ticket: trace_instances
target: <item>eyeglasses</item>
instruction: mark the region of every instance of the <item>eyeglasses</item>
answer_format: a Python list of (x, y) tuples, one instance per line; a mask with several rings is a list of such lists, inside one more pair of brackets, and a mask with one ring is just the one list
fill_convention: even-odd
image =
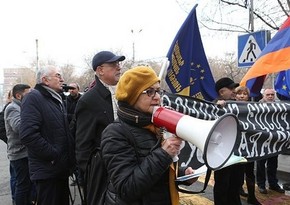
[(104, 64), (99, 67), (109, 67), (116, 68), (120, 68), (120, 64), (118, 60), (117, 62), (107, 63)]
[(148, 97), (150, 97), (154, 98), (157, 92), (160, 96), (163, 95), (164, 91), (159, 89), (150, 88), (141, 92), (143, 93), (141, 94), (147, 94)]
[(56, 75), (50, 76), (46, 76), (49, 77), (55, 77), (61, 79), (63, 79), (62, 75), (58, 73), (54, 74)]
[(266, 96), (274, 96), (276, 94), (269, 93), (271, 94), (266, 94)]

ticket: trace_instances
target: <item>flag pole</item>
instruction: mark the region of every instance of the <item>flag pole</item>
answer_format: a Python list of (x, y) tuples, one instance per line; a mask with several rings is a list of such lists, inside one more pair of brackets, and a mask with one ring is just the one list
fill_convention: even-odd
[(160, 79), (160, 81), (163, 76), (165, 71), (168, 67), (170, 62), (169, 61), (167, 57), (163, 60), (162, 64), (161, 69), (159, 73), (159, 76), (158, 76)]
[(162, 87), (162, 83), (164, 74), (167, 69), (169, 66), (170, 62), (167, 57), (163, 60), (160, 71), (158, 76), (160, 80), (160, 87)]

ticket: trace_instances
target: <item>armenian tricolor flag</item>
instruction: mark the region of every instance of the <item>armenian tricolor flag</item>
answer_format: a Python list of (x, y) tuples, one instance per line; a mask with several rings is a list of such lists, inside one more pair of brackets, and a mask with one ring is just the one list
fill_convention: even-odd
[(263, 80), (267, 74), (278, 72), (289, 69), (290, 67), (290, 17), (284, 22), (284, 23), (276, 34), (262, 51), (260, 55), (257, 60), (244, 76), (240, 83), (241, 85), (246, 86), (252, 91), (256, 89), (261, 84), (254, 82), (257, 78), (263, 85)]

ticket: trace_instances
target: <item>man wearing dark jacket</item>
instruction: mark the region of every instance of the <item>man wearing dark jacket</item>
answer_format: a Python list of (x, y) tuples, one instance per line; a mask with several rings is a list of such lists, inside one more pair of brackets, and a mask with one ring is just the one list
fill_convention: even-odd
[(60, 68), (52, 66), (48, 66), (39, 70), (37, 74), (37, 83), (34, 89), (23, 98), (21, 114), (20, 137), (23, 143), (27, 147), (30, 173), (30, 179), (36, 184), (37, 200), (37, 204), (46, 205), (69, 205), (69, 194), (68, 179), (73, 163), (74, 156), (73, 149), (74, 145), (70, 133), (66, 116), (66, 111), (61, 97), (59, 94), (62, 90), (62, 85), (64, 81)]
[(66, 101), (67, 111), (67, 115), (69, 123), (70, 123), (73, 118), (75, 111), (76, 106), (78, 101), (82, 95), (80, 92), (80, 85), (79, 87), (78, 83), (70, 83), (69, 86), (70, 87), (68, 91), (69, 91), (70, 94), (67, 96)]
[[(266, 181), (267, 181), (269, 185), (269, 189), (277, 192), (282, 194), (286, 191), (282, 189), (278, 183), (277, 173), (278, 163), (278, 155), (275, 156), (271, 157), (270, 157), (256, 161), (256, 171), (257, 183), (259, 190), (259, 192), (263, 194), (267, 194), (268, 192), (266, 188)], [(258, 102), (275, 102), (275, 97), (276, 93), (274, 89), (270, 88), (268, 88), (263, 91), (263, 98)]]
[[(69, 84), (68, 92), (71, 93), (65, 98), (65, 102), (67, 111), (67, 116), (71, 131), (72, 136), (75, 138), (75, 116), (74, 118), (76, 106), (78, 101), (81, 97), (82, 95), (80, 92), (80, 87), (78, 83), (74, 82)], [(83, 186), (83, 172), (79, 169), (76, 167), (74, 171), (75, 177), (76, 175), (76, 180), (72, 180), (74, 181), (69, 185), (74, 186), (78, 184), (78, 185)]]
[[(217, 170), (214, 173), (214, 178), (215, 182), (213, 190), (214, 194), (214, 205), (241, 205), (240, 192), (241, 183), (241, 179), (244, 173), (243, 165), (239, 164), (236, 164)], [(216, 99), (217, 105), (224, 106), (227, 100), (235, 100), (235, 91), (234, 93), (235, 88), (239, 86), (239, 84), (234, 82), (232, 79), (225, 77), (218, 80), (215, 85), (216, 92), (218, 93), (218, 98)]]
[(85, 174), (85, 197), (88, 205), (92, 204), (93, 205), (100, 201), (95, 197), (94, 179), (96, 179), (95, 174), (97, 174), (97, 170), (87, 170), (87, 164), (91, 156), (95, 149), (100, 147), (100, 143), (102, 131), (117, 117), (117, 103), (114, 96), (114, 87), (119, 80), (121, 74), (120, 70), (121, 70), (119, 62), (125, 60), (125, 56), (117, 56), (111, 52), (107, 51), (101, 51), (95, 55), (92, 61), (92, 67), (95, 72), (96, 85), (83, 95), (78, 102), (75, 113), (76, 117), (76, 155), (77, 165)]

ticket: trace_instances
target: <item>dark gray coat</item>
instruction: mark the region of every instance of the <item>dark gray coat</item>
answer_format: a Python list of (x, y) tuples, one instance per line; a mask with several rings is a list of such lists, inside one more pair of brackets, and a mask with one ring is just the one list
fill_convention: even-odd
[(7, 138), (7, 156), (10, 161), (12, 161), (25, 158), (28, 156), (27, 151), (27, 147), (22, 144), (19, 136), (20, 120), (20, 107), (21, 103), (18, 99), (13, 99), (13, 101), (9, 104), (5, 110), (4, 119), (5, 119), (5, 123)]

